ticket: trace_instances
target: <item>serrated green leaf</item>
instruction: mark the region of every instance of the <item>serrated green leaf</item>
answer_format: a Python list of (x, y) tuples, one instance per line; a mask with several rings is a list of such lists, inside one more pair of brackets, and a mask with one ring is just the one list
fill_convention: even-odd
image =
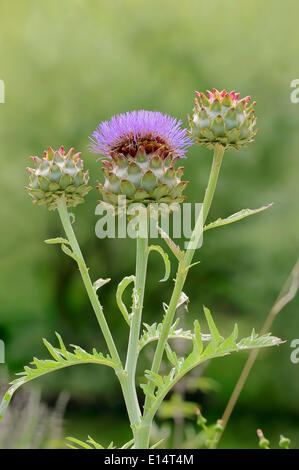
[[(67, 437), (66, 439), (76, 444), (81, 447), (85, 449), (91, 449), (94, 448), (85, 442), (75, 438), (71, 437)], [(70, 447), (73, 449), (78, 449), (78, 447), (72, 446), (70, 444), (69, 448)]]
[(232, 351), (237, 350), (237, 346), (236, 342), (238, 335), (238, 328), (237, 324), (235, 324), (234, 329), (231, 335), (225, 340), (223, 342), (217, 349), (217, 353), (221, 352), (223, 349), (223, 351), (228, 350)]
[(44, 344), (52, 356), (55, 360), (55, 361), (59, 361), (61, 360), (61, 356), (53, 346), (44, 338), (42, 340)]
[[(138, 349), (138, 353), (148, 344), (159, 339), (161, 333), (162, 327), (162, 323), (157, 324), (155, 323), (151, 326), (144, 323), (145, 329), (139, 340)], [(194, 334), (190, 330), (186, 330), (186, 331), (181, 328), (177, 329), (178, 324), (180, 320), (178, 318), (171, 327), (169, 331), (168, 340), (174, 339), (178, 339), (193, 340)], [(201, 341), (211, 341), (211, 335), (201, 334)]]
[(91, 354), (87, 352), (79, 346), (73, 346), (74, 352), (67, 351), (59, 334), (56, 333), (61, 349), (53, 347), (45, 338), (43, 341), (46, 347), (52, 356), (54, 360), (41, 360), (34, 357), (31, 365), (35, 367), (24, 366), (24, 371), (16, 375), (21, 376), (10, 383), (10, 387), (5, 394), (0, 404), (0, 421), (1, 421), (15, 391), (24, 384), (41, 376), (60, 369), (78, 364), (91, 363), (106, 365), (113, 368), (117, 368), (118, 366), (111, 358), (95, 351)]
[(60, 347), (61, 353), (66, 359), (67, 357), (67, 351), (64, 343), (61, 336), (58, 332), (55, 332), (56, 335), (58, 339)]
[(140, 387), (143, 391), (145, 396), (149, 397), (150, 399), (150, 400), (154, 401), (156, 398), (156, 396), (151, 391), (151, 389), (150, 389), (148, 384), (140, 384)]
[(194, 322), (194, 331), (193, 346), (193, 350), (196, 354), (199, 357), (203, 349), (203, 344), (201, 334), (200, 325), (197, 319)]
[(283, 341), (279, 338), (272, 336), (271, 333), (266, 334), (261, 336), (259, 336), (253, 332), (250, 337), (244, 338), (237, 343), (237, 350), (252, 349), (258, 348), (265, 347), (275, 346), (283, 343)]
[(92, 444), (95, 449), (104, 449), (104, 447), (93, 439), (91, 436), (88, 436), (88, 440), (86, 442), (90, 444)]
[(221, 337), (219, 332), (215, 324), (210, 311), (207, 307), (203, 306), (204, 313), (207, 321), (212, 338), (216, 345), (218, 345), (221, 340)]
[(173, 366), (178, 367), (178, 359), (176, 354), (174, 350), (173, 351), (167, 342), (165, 348), (165, 349), (167, 357), (169, 361)]
[(146, 370), (145, 373), (145, 377), (150, 381), (156, 386), (159, 388), (159, 387), (163, 387), (164, 383), (162, 378), (160, 375), (149, 370)]
[(244, 209), (224, 219), (220, 218), (213, 222), (205, 226), (204, 226), (203, 230), (205, 231), (232, 223), (236, 222), (245, 218), (263, 211), (269, 208), (274, 204), (272, 203), (269, 204), (256, 209)]
[[(96, 441), (90, 436), (88, 436), (88, 438), (86, 442), (83, 441), (76, 438), (70, 437), (65, 438), (70, 441), (75, 444), (76, 444), (76, 446), (69, 444), (67, 444), (69, 448), (76, 449), (104, 449), (106, 448)], [(134, 438), (123, 445), (120, 449), (127, 449), (131, 447), (134, 443)], [(108, 446), (107, 449), (117, 449), (112, 440)]]
[[(172, 369), (168, 376), (160, 376), (159, 380), (155, 376), (157, 391), (153, 394), (151, 389), (148, 383), (143, 386), (144, 392), (151, 400), (150, 404), (145, 410), (145, 417), (149, 416), (153, 417), (167, 394), (178, 381), (187, 373), (199, 365), (204, 362), (218, 357), (222, 357), (236, 351), (261, 347), (266, 347), (280, 344), (282, 342), (279, 338), (271, 336), (270, 334), (259, 336), (253, 331), (250, 336), (236, 343), (238, 332), (236, 324), (233, 331), (227, 339), (223, 340), (215, 326), (210, 313), (207, 308), (205, 312), (212, 335), (212, 339), (200, 355), (196, 349), (183, 361), (179, 362), (179, 367)], [(197, 337), (202, 339), (200, 332), (199, 324), (195, 324), (195, 331), (193, 338)]]

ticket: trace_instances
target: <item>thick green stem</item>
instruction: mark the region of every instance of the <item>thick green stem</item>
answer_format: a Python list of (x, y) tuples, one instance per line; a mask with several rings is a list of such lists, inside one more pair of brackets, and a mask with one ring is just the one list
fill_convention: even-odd
[(78, 263), (79, 270), (91, 303), (109, 350), (111, 356), (114, 361), (121, 366), (121, 361), (112, 336), (104, 315), (103, 310), (89, 275), (88, 269), (86, 265), (80, 248), (73, 230), (69, 215), (64, 198), (61, 198), (58, 203), (57, 207), (61, 220), (64, 229), (74, 254), (80, 259), (80, 263)]
[(135, 418), (135, 422), (131, 423), (135, 437), (135, 448), (139, 448), (141, 446), (138, 429), (140, 428), (141, 418), (141, 414), (137, 397), (135, 379), (138, 355), (138, 343), (139, 339), (143, 305), (148, 256), (148, 238), (143, 238), (137, 237), (136, 262), (135, 285), (133, 304), (133, 313), (131, 322), (129, 339), (126, 363), (125, 371), (127, 372), (128, 395), (130, 400), (135, 403), (135, 407), (137, 411)]
[[(192, 248), (186, 250), (184, 257), (179, 263), (175, 284), (171, 299), (163, 323), (161, 334), (157, 345), (151, 370), (154, 373), (158, 373), (165, 348), (170, 328), (172, 324), (176, 310), (188, 272), (190, 266), (197, 246), (202, 235), (202, 229), (208, 215), (215, 191), (224, 152), (223, 146), (216, 145), (214, 151), (213, 161), (208, 184), (206, 189), (203, 203), (202, 214), (197, 221), (191, 237), (192, 243)], [(147, 396), (145, 401), (144, 412), (145, 422), (147, 422), (146, 415), (153, 401)], [(150, 392), (154, 392), (154, 385), (151, 385), (152, 389)], [(146, 436), (148, 446), (149, 435)], [(151, 427), (147, 425), (148, 431)]]

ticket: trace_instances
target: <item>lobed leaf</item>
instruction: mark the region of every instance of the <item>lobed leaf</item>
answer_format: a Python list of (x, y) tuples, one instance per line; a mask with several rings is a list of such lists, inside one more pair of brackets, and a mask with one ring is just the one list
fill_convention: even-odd
[[(83, 441), (73, 437), (67, 437), (66, 439), (71, 442), (73, 443), (71, 444), (67, 444), (70, 448), (78, 450), (79, 449), (104, 449), (106, 448), (96, 441), (90, 436), (88, 436), (88, 438), (86, 442)], [(129, 449), (134, 443), (134, 439), (131, 439), (131, 440), (122, 445), (119, 449)], [(107, 448), (108, 449), (115, 449), (117, 448), (112, 441)], [(75, 444), (77, 445), (72, 445)]]
[[(238, 328), (236, 324), (233, 331), (229, 337), (225, 339), (221, 336), (216, 326), (209, 309), (204, 306), (204, 311), (211, 335), (202, 335), (199, 323), (196, 319), (194, 325), (194, 333), (184, 331), (182, 335), (187, 339), (191, 339), (193, 343), (193, 350), (187, 357), (178, 359), (175, 352), (167, 344), (166, 349), (167, 357), (172, 367), (168, 375), (164, 376), (147, 371), (145, 375), (148, 380), (147, 384), (142, 385), (143, 391), (150, 399), (150, 406), (145, 411), (153, 416), (167, 394), (171, 389), (184, 375), (197, 366), (204, 362), (217, 357), (221, 357), (231, 353), (247, 349), (252, 349), (264, 347), (268, 347), (281, 344), (282, 342), (279, 338), (266, 334), (260, 336), (253, 330), (250, 336), (237, 341), (238, 333)], [(140, 347), (154, 339), (159, 335), (161, 327), (155, 324), (150, 327), (146, 325), (147, 330), (141, 339)], [(209, 337), (209, 344), (204, 348), (203, 341)], [(176, 322), (172, 328), (171, 335), (175, 332)], [(154, 391), (151, 384), (154, 384)]]
[[(138, 353), (148, 344), (159, 339), (162, 329), (164, 323), (158, 323), (160, 324), (155, 323), (151, 325), (144, 323), (145, 328), (139, 340)], [(169, 332), (168, 339), (180, 339), (193, 340), (194, 334), (189, 330), (184, 330), (181, 328), (176, 329), (179, 323), (179, 319), (178, 318), (171, 327)], [(201, 334), (201, 341), (210, 341), (212, 336), (208, 334)]]
[(251, 215), (253, 215), (263, 211), (269, 208), (274, 204), (272, 203), (268, 204), (256, 209), (244, 209), (224, 219), (219, 218), (215, 221), (207, 225), (203, 228), (204, 231), (208, 230), (229, 224), (238, 221)]
[(10, 383), (10, 387), (5, 394), (0, 404), (0, 421), (1, 421), (15, 391), (20, 387), (26, 383), (48, 373), (67, 367), (80, 364), (91, 363), (106, 365), (115, 369), (118, 365), (113, 361), (109, 355), (105, 356), (94, 349), (92, 355), (77, 345), (71, 345), (73, 348), (73, 352), (68, 352), (60, 335), (56, 333), (59, 343), (59, 348), (53, 346), (45, 339), (43, 339), (44, 344), (53, 358), (49, 360), (41, 360), (35, 357), (31, 363), (33, 367), (25, 366), (23, 371), (17, 374), (20, 377), (14, 380)]
[(221, 337), (219, 332), (215, 324), (212, 316), (210, 311), (207, 307), (203, 306), (204, 313), (208, 324), (212, 339), (212, 341), (214, 341), (217, 346), (221, 340)]

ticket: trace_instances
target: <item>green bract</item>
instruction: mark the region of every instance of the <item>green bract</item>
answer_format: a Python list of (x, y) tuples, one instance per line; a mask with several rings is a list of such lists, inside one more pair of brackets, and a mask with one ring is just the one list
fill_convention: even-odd
[(57, 201), (64, 195), (67, 206), (74, 207), (84, 202), (84, 196), (93, 188), (88, 185), (89, 176), (88, 171), (84, 172), (83, 165), (83, 160), (79, 158), (82, 153), (75, 153), (72, 147), (66, 155), (63, 146), (56, 152), (50, 146), (42, 159), (36, 156), (31, 158), (34, 163), (34, 168), (26, 168), (30, 174), (28, 187), (26, 188), (33, 199), (33, 204), (46, 205), (49, 210), (55, 210), (57, 207)]
[(144, 148), (140, 148), (136, 156), (124, 155), (116, 152), (111, 156), (111, 160), (103, 160), (103, 171), (105, 180), (103, 185), (99, 183), (98, 188), (102, 195), (103, 201), (116, 206), (118, 201), (118, 196), (122, 195), (126, 196), (128, 202), (141, 202), (146, 204), (152, 202), (163, 202), (168, 204), (181, 202), (186, 198), (182, 193), (188, 182), (180, 180), (183, 174), (183, 166), (175, 169), (174, 164), (176, 159), (169, 153), (166, 159), (159, 150), (148, 154)]
[(239, 100), (239, 93), (231, 92), (229, 93), (224, 90), (220, 92), (214, 88), (212, 93), (207, 91), (208, 97), (203, 93), (196, 92), (195, 106), (192, 119), (189, 118), (191, 133), (196, 143), (211, 149), (217, 144), (221, 144), (225, 149), (233, 148), (237, 150), (244, 145), (253, 141), (253, 138), (257, 132), (255, 128), (256, 122), (256, 118), (254, 114), (255, 101), (249, 106), (250, 96), (244, 98)]

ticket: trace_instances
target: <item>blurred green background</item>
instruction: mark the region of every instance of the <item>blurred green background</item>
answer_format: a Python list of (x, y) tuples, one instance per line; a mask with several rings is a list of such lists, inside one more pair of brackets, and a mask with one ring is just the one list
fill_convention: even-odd
[[(66, 342), (104, 351), (105, 347), (75, 265), (54, 246), (44, 245), (43, 240), (63, 233), (56, 213), (49, 213), (42, 207), (34, 207), (25, 191), (29, 155), (40, 155), (48, 145), (71, 147), (83, 151), (86, 167), (91, 169), (92, 184), (101, 177), (100, 165), (88, 150), (88, 137), (100, 121), (116, 113), (137, 109), (158, 110), (180, 118), (187, 125), (186, 115), (193, 109), (194, 90), (217, 88), (236, 89), (243, 96), (250, 94), (258, 103), (256, 109), (260, 131), (254, 144), (241, 152), (230, 151), (226, 155), (210, 219), (228, 215), (243, 208), (254, 208), (273, 201), (275, 205), (266, 212), (233, 225), (208, 232), (199, 256), (202, 263), (191, 271), (185, 290), (191, 300), (186, 322), (190, 326), (195, 317), (202, 318), (202, 303), (210, 307), (223, 333), (228, 333), (236, 320), (244, 337), (254, 328), (259, 329), (299, 253), (298, 188), (299, 105), (290, 102), (291, 80), (299, 78), (298, 27), (299, 4), (295, 1), (253, 0), (188, 0), (151, 0), (43, 0), (0, 0), (0, 77), (6, 85), (5, 104), (0, 104), (1, 206), (0, 336), (6, 343), (6, 365), (0, 364), (0, 374), (8, 368), (11, 376), (34, 356), (46, 357), (40, 337), (54, 341), (54, 330), (59, 331)], [(299, 301), (298, 297), (276, 319), (272, 333), (287, 340), (281, 347), (262, 352), (243, 392), (220, 447), (257, 447), (256, 428), (260, 426), (275, 443), (280, 432), (292, 438), (294, 447), (299, 447), (299, 366), (290, 362), (290, 340), (299, 337)], [(71, 394), (66, 414), (66, 432), (83, 439), (89, 433), (105, 443), (113, 439), (119, 444), (129, 436), (120, 390), (110, 369), (80, 366), (51, 375), (41, 381), (44, 401), (53, 402), (62, 388)], [(116, 286), (123, 276), (134, 273), (134, 240), (98, 240), (94, 232), (96, 220), (94, 212), (98, 196), (95, 189), (87, 196), (87, 204), (77, 207), (75, 228), (93, 278), (110, 277), (114, 280), (102, 289), (102, 300), (109, 323), (124, 352), (127, 337), (123, 320), (115, 306)], [(195, 390), (188, 398), (202, 405), (203, 412), (210, 422), (220, 417), (247, 356), (243, 353), (214, 361), (204, 372), (218, 383), (217, 391), (207, 394)], [(172, 284), (158, 283), (163, 269), (159, 257), (154, 255), (150, 258), (144, 320), (151, 323), (161, 318), (161, 302), (169, 300)], [(186, 192), (190, 201), (202, 201), (212, 156), (207, 150), (193, 147), (185, 164), (185, 176), (190, 182)], [(147, 355), (140, 366), (149, 366)]]

